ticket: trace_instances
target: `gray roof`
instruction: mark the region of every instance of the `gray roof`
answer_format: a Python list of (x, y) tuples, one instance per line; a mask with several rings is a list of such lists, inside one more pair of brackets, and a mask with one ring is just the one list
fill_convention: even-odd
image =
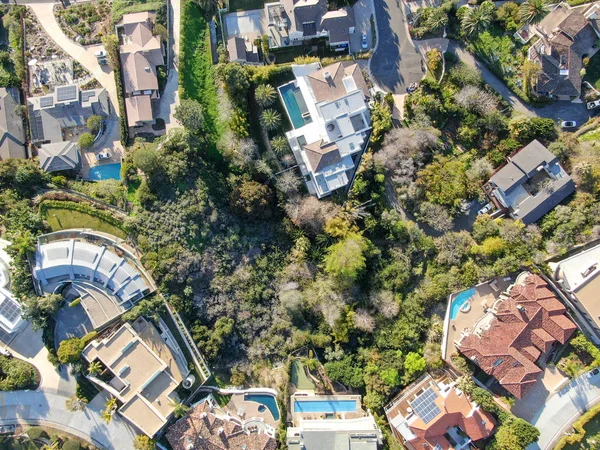
[[(72, 127), (85, 125), (88, 118), (93, 115), (99, 115), (105, 117), (109, 115), (109, 105), (107, 93), (104, 89), (97, 89), (85, 91), (80, 91), (76, 85), (61, 86), (54, 92), (45, 96), (33, 97), (28, 98), (28, 103), (31, 138), (33, 143), (50, 142), (63, 142), (63, 129)], [(76, 97), (71, 97), (67, 100), (59, 100), (66, 95), (70, 95), (74, 89)], [(63, 88), (71, 88), (66, 90)]]
[[(520, 219), (527, 224), (535, 222), (561, 202), (576, 189), (572, 179), (559, 164), (557, 158), (543, 145), (539, 141), (535, 140), (511, 157), (507, 163), (490, 178), (489, 183), (499, 188), (505, 196), (512, 196), (520, 199), (517, 204), (511, 205), (511, 216), (516, 219)], [(549, 171), (553, 176), (547, 178), (547, 184), (536, 192), (522, 188), (525, 184), (540, 172), (540, 167), (545, 167), (541, 173), (545, 170)]]
[(0, 159), (3, 160), (10, 158), (26, 158), (25, 146), (25, 131), (23, 125), (23, 118), (16, 111), (17, 106), (21, 104), (19, 92), (16, 88), (0, 88)]
[(39, 160), (40, 166), (45, 172), (50, 172), (77, 169), (80, 165), (80, 158), (77, 146), (74, 142), (58, 142), (56, 143), (46, 144), (42, 145), (39, 151)]
[(354, 18), (353, 9), (349, 7), (346, 7), (336, 11), (330, 11), (323, 15), (320, 28), (320, 29), (329, 31), (329, 42), (332, 44), (349, 42), (350, 38), (349, 28), (354, 26)]
[(300, 437), (295, 436), (291, 437), (288, 435), (287, 442), (289, 450), (353, 450), (376, 450), (378, 446), (377, 432), (343, 431), (317, 430), (303, 430)]
[(540, 64), (542, 69), (537, 81), (536, 90), (541, 93), (551, 95), (577, 97), (581, 94), (581, 87), (582, 79), (580, 74), (583, 56), (589, 53), (598, 38), (598, 34), (595, 30), (593, 20), (588, 20), (585, 16), (582, 8), (576, 8), (564, 17), (569, 8), (565, 5), (557, 8), (544, 19), (538, 28), (541, 35), (540, 41), (533, 46), (532, 59)]

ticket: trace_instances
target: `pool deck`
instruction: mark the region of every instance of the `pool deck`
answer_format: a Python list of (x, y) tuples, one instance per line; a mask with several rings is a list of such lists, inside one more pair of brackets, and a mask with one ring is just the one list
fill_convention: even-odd
[(450, 361), (452, 355), (457, 352), (454, 342), (459, 339), (462, 331), (466, 328), (472, 328), (475, 323), (483, 316), (487, 307), (491, 307), (495, 300), (516, 280), (512, 276), (508, 281), (503, 277), (497, 277), (474, 287), (475, 291), (473, 297), (469, 300), (470, 304), (470, 308), (468, 312), (459, 311), (455, 319), (450, 319), (450, 311), (452, 302), (461, 291), (450, 295), (444, 325), (444, 334), (443, 357), (446, 361)]
[[(80, 175), (85, 180), (90, 180), (90, 169), (95, 166), (109, 164), (120, 163), (124, 155), (124, 151), (120, 142), (120, 133), (118, 121), (109, 119), (106, 123), (106, 129), (104, 133), (93, 146), (91, 149), (87, 150), (80, 149), (81, 163)], [(97, 154), (107, 152), (110, 154), (110, 158), (100, 161), (97, 158)]]
[[(362, 410), (361, 403), (361, 395), (295, 395), (290, 398), (291, 406), (290, 410), (292, 417), (292, 419), (295, 424), (300, 422), (303, 420), (321, 420), (326, 418), (326, 414), (334, 414), (337, 419), (355, 419), (365, 417), (366, 413)], [(321, 402), (350, 401), (356, 401), (356, 412), (350, 412), (327, 413), (323, 412), (296, 412), (294, 402), (300, 402), (304, 401)]]
[(245, 394), (233, 394), (228, 404), (226, 405), (225, 410), (230, 410), (231, 412), (245, 420), (256, 418), (262, 419), (266, 423), (276, 429), (280, 421), (276, 421), (267, 407), (263, 413), (258, 410), (260, 403), (253, 401), (249, 401), (245, 400)]

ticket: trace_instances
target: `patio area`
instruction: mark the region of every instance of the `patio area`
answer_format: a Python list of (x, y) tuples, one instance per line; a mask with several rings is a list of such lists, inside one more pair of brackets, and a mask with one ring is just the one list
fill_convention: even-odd
[[(276, 429), (280, 421), (275, 419), (268, 408), (261, 407), (262, 405), (255, 401), (246, 400), (246, 394), (233, 394), (230, 400), (225, 407), (225, 411), (229, 410), (243, 420), (247, 421), (248, 426), (258, 426), (262, 430), (266, 424)], [(249, 420), (251, 419), (260, 419), (258, 420)]]
[(487, 308), (491, 307), (503, 292), (515, 281), (514, 277), (497, 277), (478, 285), (473, 288), (457, 293), (451, 294), (448, 302), (448, 306), (444, 328), (445, 330), (445, 344), (443, 347), (443, 358), (449, 360), (453, 353), (457, 352), (454, 342), (459, 339), (463, 330), (472, 328), (484, 315)]

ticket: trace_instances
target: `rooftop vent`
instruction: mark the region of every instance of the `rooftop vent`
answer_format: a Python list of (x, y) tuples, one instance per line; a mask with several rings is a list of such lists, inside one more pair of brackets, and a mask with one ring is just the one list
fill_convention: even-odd
[(150, 67), (148, 66), (146, 66), (145, 69), (146, 72), (150, 72)]
[(518, 306), (517, 304), (517, 309), (520, 311), (525, 312), (526, 310), (524, 306), (519, 304)]
[(219, 434), (223, 434), (224, 433), (224, 429), (223, 427), (219, 427), (218, 432)]
[(332, 76), (331, 78), (331, 73), (328, 71), (324, 71), (323, 75), (326, 80), (331, 80)]
[(597, 269), (598, 265), (598, 263), (595, 263), (589, 267), (583, 272), (582, 273), (582, 277), (585, 278), (591, 274)]
[(333, 123), (328, 123), (326, 127), (328, 131), (333, 132), (335, 128), (335, 124)]

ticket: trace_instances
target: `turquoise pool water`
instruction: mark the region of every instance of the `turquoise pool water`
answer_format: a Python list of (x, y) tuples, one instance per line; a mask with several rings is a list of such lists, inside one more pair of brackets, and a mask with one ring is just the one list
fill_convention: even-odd
[(91, 180), (102, 180), (111, 179), (120, 180), (121, 178), (120, 174), (121, 168), (121, 163), (110, 164), (100, 165), (90, 168), (89, 176)]
[(302, 413), (331, 413), (352, 412), (356, 412), (357, 408), (355, 400), (331, 400), (297, 401), (294, 401), (294, 411)]
[(464, 304), (468, 300), (473, 297), (476, 291), (474, 287), (470, 289), (460, 293), (452, 300), (450, 314), (450, 320), (454, 320), (458, 314), (460, 309)]
[(268, 408), (272, 415), (275, 421), (279, 420), (280, 416), (276, 401), (274, 396), (263, 394), (244, 394), (244, 400), (259, 403), (264, 405)]
[(295, 91), (299, 91), (293, 83), (290, 83), (279, 88), (287, 111), (289, 115), (292, 122), (293, 127), (296, 129), (303, 127), (305, 125), (305, 121), (302, 115), (302, 110), (295, 95)]

